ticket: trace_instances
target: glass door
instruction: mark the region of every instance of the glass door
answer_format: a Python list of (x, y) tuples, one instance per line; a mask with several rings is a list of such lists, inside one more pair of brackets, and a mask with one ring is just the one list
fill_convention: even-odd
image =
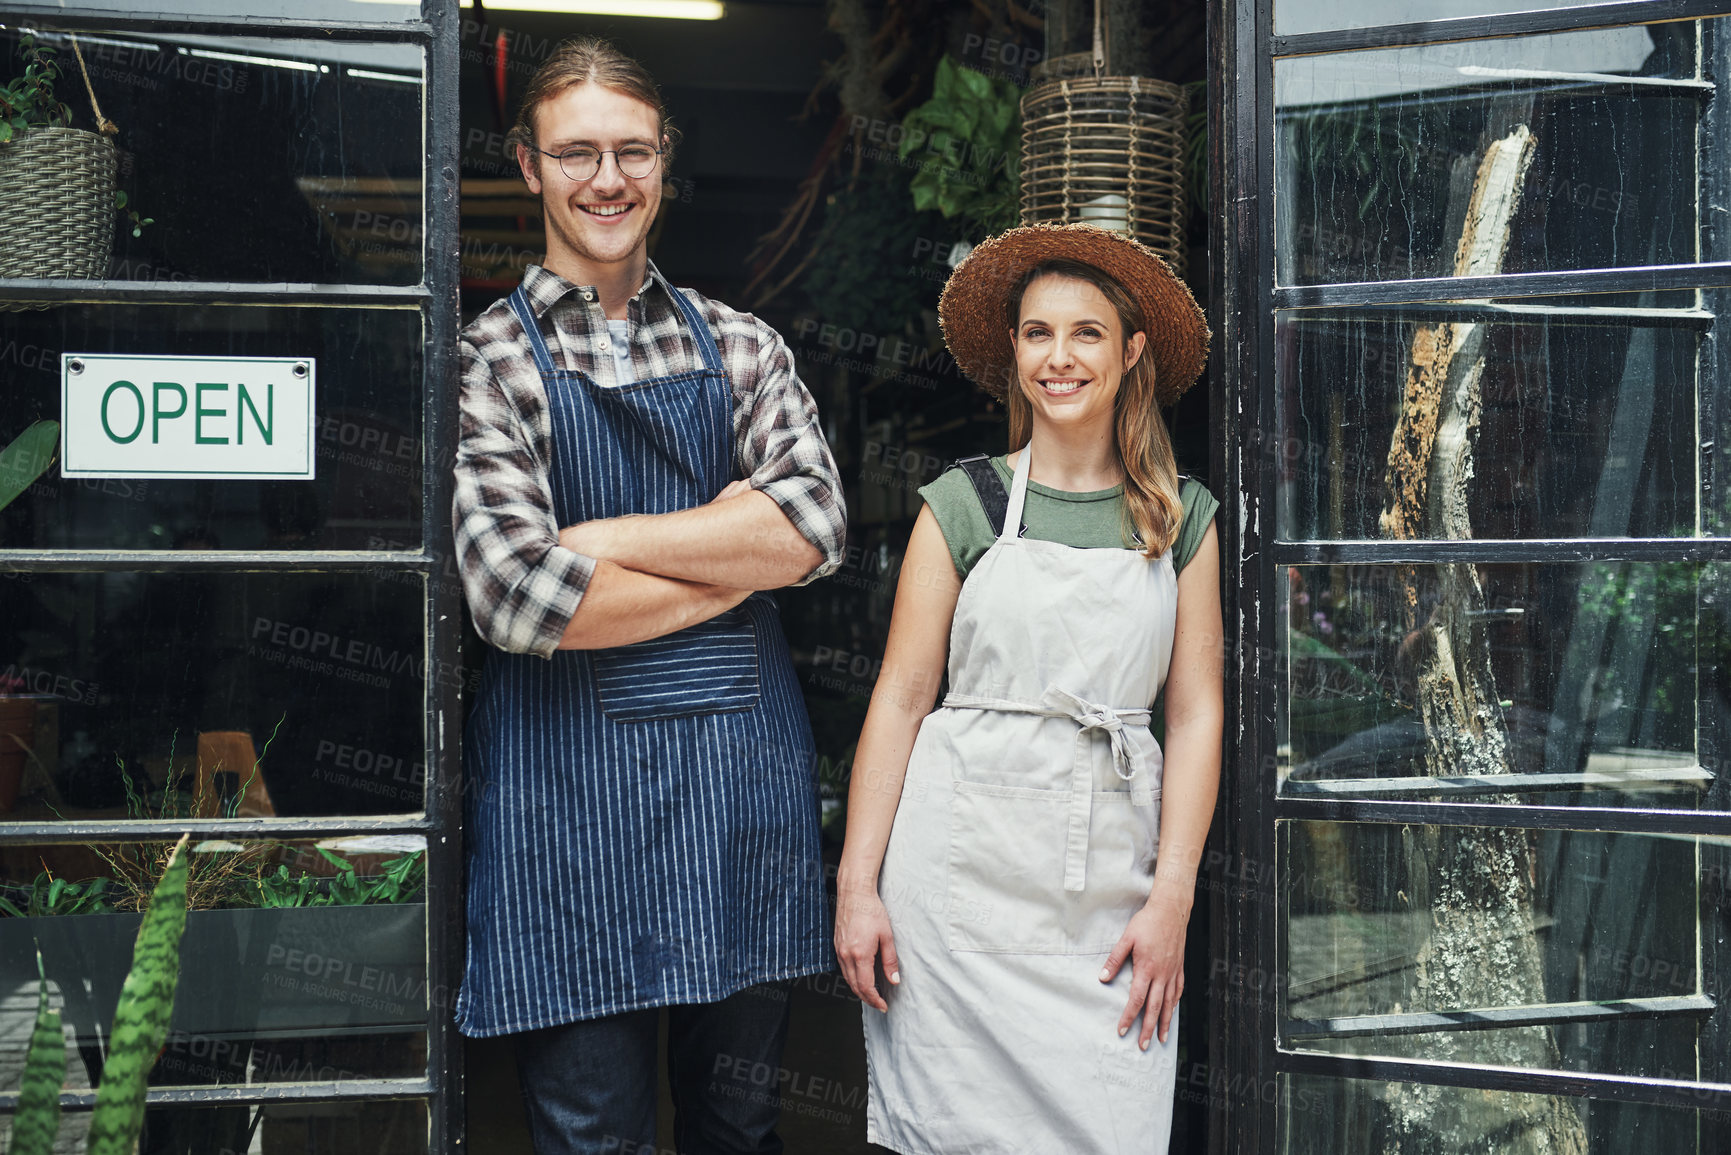
[(1227, 543), (1238, 563), (1236, 729), (1223, 885), (1230, 928), (1215, 993), (1231, 1068), (1221, 1124), (1230, 1151), (1707, 1151), (1724, 1149), (1731, 1080), (1723, 910), (1731, 801), (1723, 776), (1726, 559), (1720, 350), (1731, 275), (1724, 229), (1730, 29), (1713, 5), (1678, 3), (1542, 7), (1485, 0), (1369, 6), (1278, 0), (1224, 12), (1219, 47), (1246, 65), (1220, 76), (1221, 252), (1228, 463), (1243, 502)]
[[(463, 952), (457, 698), (472, 673), (458, 651), (461, 595), (447, 561), (456, 386), (458, 5), (321, 0), (315, 5), (163, 0), (163, 12), (99, 0), (84, 6), (0, 4), (0, 78), (50, 76), (71, 123), (27, 123), (0, 150), (0, 186), (31, 189), (36, 206), (8, 207), (0, 269), (0, 553), (0, 1015), (33, 1015), (38, 949), (69, 1038), (63, 1141), (85, 1128), (140, 905), (171, 841), (191, 830), (191, 904), (172, 1034), (152, 1074), (143, 1151), (451, 1151), (461, 1142), (461, 1050), (449, 1017)], [(16, 1077), (0, 1089), (0, 1112), (16, 1107)]]

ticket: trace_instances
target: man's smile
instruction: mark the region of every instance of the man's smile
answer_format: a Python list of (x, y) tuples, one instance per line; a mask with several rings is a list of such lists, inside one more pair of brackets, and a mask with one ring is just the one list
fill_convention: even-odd
[(588, 205), (581, 205), (575, 206), (588, 215), (604, 218), (618, 217), (624, 214), (633, 206), (629, 204), (616, 203), (612, 204)]

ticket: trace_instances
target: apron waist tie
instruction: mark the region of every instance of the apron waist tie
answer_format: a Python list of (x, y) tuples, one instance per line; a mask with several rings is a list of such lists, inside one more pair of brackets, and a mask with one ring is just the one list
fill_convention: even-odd
[[(1091, 820), (1093, 785), (1090, 748), (1093, 735), (1103, 733), (1111, 742), (1114, 769), (1119, 778), (1131, 783), (1131, 802), (1140, 807), (1154, 804), (1148, 762), (1155, 743), (1147, 730), (1152, 714), (1148, 708), (1121, 709), (1090, 702), (1060, 687), (1048, 687), (1040, 703), (955, 693), (947, 694), (941, 706), (949, 708), (992, 710), (1071, 719), (1079, 725), (1072, 765), (1066, 844), (1064, 889), (1075, 893), (1085, 888), (1086, 856)], [(1138, 729), (1147, 736), (1146, 744), (1139, 740)]]

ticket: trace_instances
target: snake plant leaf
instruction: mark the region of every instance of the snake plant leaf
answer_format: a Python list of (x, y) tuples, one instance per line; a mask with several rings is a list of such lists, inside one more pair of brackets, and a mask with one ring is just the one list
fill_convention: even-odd
[(166, 1041), (178, 982), (180, 945), (186, 922), (188, 864), (186, 835), (176, 845), (153, 893), (138, 934), (131, 969), (123, 986), (110, 1035), (110, 1047), (97, 1095), (89, 1133), (87, 1155), (132, 1155), (142, 1127), (148, 1076)]
[(0, 509), (4, 509), (38, 478), (52, 462), (57, 451), (60, 429), (59, 422), (52, 420), (41, 420), (32, 424), (0, 452)]
[[(38, 1007), (13, 1124), (9, 1155), (51, 1155), (61, 1119), (60, 1092), (65, 1080), (67, 1064), (66, 1048), (59, 1012), (49, 1009), (48, 991), (45, 977), (40, 977)], [(39, 976), (43, 970), (39, 951), (37, 957)]]

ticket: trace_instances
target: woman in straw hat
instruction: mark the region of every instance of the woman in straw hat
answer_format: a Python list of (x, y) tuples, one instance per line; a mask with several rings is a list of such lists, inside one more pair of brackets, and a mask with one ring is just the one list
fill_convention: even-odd
[[(847, 981), (864, 1002), (871, 1083), (869, 1138), (902, 1153), (1165, 1152), (1170, 1131), (1184, 942), (1198, 865), (1216, 795), (1222, 719), (1219, 574), (1213, 498), (1179, 476), (1158, 406), (1172, 403), (1202, 371), (1209, 334), (1194, 297), (1149, 248), (1088, 225), (1019, 227), (981, 244), (953, 273), (939, 306), (945, 340), (964, 373), (1008, 404), (1010, 455), (966, 460), (929, 485), (904, 558), (885, 659), (856, 753), (839, 887), (836, 946)], [(1148, 727), (1163, 691), (1165, 751)], [(931, 710), (947, 662), (949, 694)]]

